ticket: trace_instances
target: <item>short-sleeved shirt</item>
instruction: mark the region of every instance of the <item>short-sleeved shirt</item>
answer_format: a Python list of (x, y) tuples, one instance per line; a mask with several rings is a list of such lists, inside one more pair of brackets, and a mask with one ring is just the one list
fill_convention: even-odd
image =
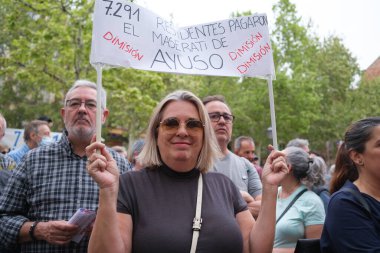
[[(178, 173), (165, 166), (161, 166), (157, 168), (128, 172), (122, 175), (120, 179), (120, 187), (117, 208), (118, 212), (132, 215), (133, 225), (132, 252), (139, 253), (163, 253), (190, 252), (192, 237), (192, 223), (195, 216), (199, 170), (195, 169), (185, 173)], [(197, 253), (221, 253), (242, 252), (243, 242), (240, 228), (236, 220), (236, 214), (248, 208), (239, 191), (230, 179), (219, 173), (210, 172), (203, 174), (203, 195), (201, 216), (202, 223), (197, 246)]]
[[(80, 208), (95, 210), (98, 205), (98, 198), (99, 190), (98, 186), (88, 173), (86, 169), (87, 156), (81, 157), (75, 154), (65, 132), (59, 142), (36, 148), (28, 152), (14, 171), (0, 198), (0, 241), (3, 247), (8, 247), (17, 243), (18, 236), (23, 223), (31, 221), (69, 220), (72, 215)], [(30, 242), (21, 244), (21, 253), (39, 253), (62, 252), (67, 253), (72, 252), (83, 253), (87, 252), (89, 236), (85, 236), (79, 244), (73, 243), (65, 245), (53, 245), (41, 240), (41, 241)], [(124, 172), (131, 168), (130, 164), (116, 152), (109, 149), (109, 150), (116, 161), (121, 172)]]
[[(276, 225), (274, 248), (295, 248), (298, 239), (305, 238), (305, 227), (312, 225), (320, 225), (324, 224), (325, 216), (325, 212), (323, 204), (319, 196), (311, 191), (306, 191), (300, 196), (292, 206), (278, 222)], [(283, 212), (289, 204), (298, 193), (307, 188), (303, 185), (301, 185), (288, 197), (283, 199), (279, 198), (277, 199), (276, 212), (276, 220)], [(279, 195), (281, 192), (281, 187), (279, 187)]]
[(217, 160), (214, 165), (213, 170), (223, 174), (232, 180), (239, 189), (240, 190), (248, 192), (251, 196), (256, 197), (262, 194), (262, 184), (259, 175), (257, 171), (249, 161), (245, 157), (240, 157), (236, 155), (229, 150), (227, 155), (221, 159)]
[[(361, 193), (357, 187), (352, 182), (347, 181), (342, 188), (331, 196), (327, 211), (326, 222), (325, 222), (321, 238), (321, 251), (325, 253), (356, 252), (354, 253), (375, 252), (380, 252), (380, 202), (366, 193)], [(367, 203), (371, 210), (372, 216), (368, 213), (360, 202), (352, 193), (342, 190), (344, 188), (351, 188), (359, 193)]]
[(25, 143), (19, 148), (11, 151), (5, 156), (8, 156), (13, 159), (16, 163), (18, 165), (21, 161), (25, 154), (31, 150), (27, 144)]

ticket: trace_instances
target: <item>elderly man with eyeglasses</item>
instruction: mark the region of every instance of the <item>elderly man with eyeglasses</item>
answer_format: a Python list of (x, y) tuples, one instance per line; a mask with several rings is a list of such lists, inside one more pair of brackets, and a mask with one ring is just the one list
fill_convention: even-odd
[(260, 210), (262, 191), (262, 184), (259, 176), (256, 170), (248, 160), (242, 157), (236, 155), (228, 149), (228, 144), (231, 140), (233, 122), (235, 117), (233, 115), (223, 96), (219, 95), (212, 96), (204, 97), (203, 102), (207, 110), (221, 151), (224, 156), (216, 162), (214, 166), (214, 170), (223, 174), (230, 178), (240, 190), (243, 197), (246, 201), (249, 209), (252, 215), (257, 218)]
[[(99, 190), (97, 185), (86, 171), (87, 158), (85, 149), (90, 144), (96, 133), (96, 113), (97, 103), (101, 103), (101, 123), (105, 122), (109, 114), (106, 104), (106, 94), (103, 88), (101, 92), (101, 101), (97, 101), (97, 85), (87, 80), (77, 80), (66, 94), (63, 107), (60, 112), (64, 123), (65, 129), (60, 140), (52, 144), (36, 148), (28, 152), (18, 166), (16, 171), (10, 179), (0, 199), (0, 240), (2, 245), (6, 247), (16, 244), (21, 246), (21, 252), (49, 253), (54, 252), (70, 252), (87, 253), (90, 231), (81, 231), (78, 225), (68, 223), (68, 221), (78, 209), (96, 210), (98, 206), (98, 198)], [(109, 149), (110, 154), (116, 162), (121, 173), (131, 169), (130, 165), (127, 160), (115, 151)], [(73, 238), (78, 233), (84, 233), (83, 240), (73, 242)]]

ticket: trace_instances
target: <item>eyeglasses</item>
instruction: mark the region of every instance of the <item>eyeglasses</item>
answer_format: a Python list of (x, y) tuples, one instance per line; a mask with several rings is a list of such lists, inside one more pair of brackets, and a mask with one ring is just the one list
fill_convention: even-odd
[(81, 107), (82, 104), (84, 104), (87, 109), (93, 111), (95, 111), (97, 106), (97, 102), (94, 100), (86, 100), (82, 101), (81, 99), (71, 99), (66, 101), (66, 105), (69, 109), (76, 110)]
[[(160, 126), (162, 126), (163, 130), (164, 130), (170, 133), (174, 133), (177, 132), (180, 127), (180, 123), (181, 124), (180, 120), (174, 117), (172, 117), (165, 119), (166, 120), (160, 122)], [(200, 120), (190, 119), (189, 119), (184, 122), (186, 130), (187, 131), (190, 133), (195, 133), (200, 131), (203, 129), (204, 125)]]
[(210, 120), (213, 122), (219, 122), (221, 117), (223, 117), (224, 121), (227, 123), (232, 123), (235, 117), (235, 116), (230, 114), (224, 113), (222, 114), (218, 112), (213, 112), (215, 113), (209, 113)]

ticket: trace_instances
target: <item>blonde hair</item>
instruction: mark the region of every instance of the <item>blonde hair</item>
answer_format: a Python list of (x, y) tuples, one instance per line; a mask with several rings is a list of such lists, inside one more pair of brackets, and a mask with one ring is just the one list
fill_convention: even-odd
[(150, 120), (145, 141), (145, 144), (140, 154), (138, 155), (137, 160), (145, 166), (150, 168), (159, 166), (163, 164), (159, 154), (157, 143), (157, 139), (158, 133), (157, 129), (162, 118), (162, 113), (165, 107), (172, 101), (188, 101), (195, 105), (198, 111), (201, 120), (204, 124), (204, 133), (202, 149), (201, 149), (196, 166), (201, 172), (206, 172), (213, 166), (214, 160), (218, 158), (220, 154), (219, 146), (218, 146), (213, 128), (212, 128), (210, 120), (206, 110), (201, 100), (191, 92), (188, 91), (178, 90), (167, 95), (156, 107)]

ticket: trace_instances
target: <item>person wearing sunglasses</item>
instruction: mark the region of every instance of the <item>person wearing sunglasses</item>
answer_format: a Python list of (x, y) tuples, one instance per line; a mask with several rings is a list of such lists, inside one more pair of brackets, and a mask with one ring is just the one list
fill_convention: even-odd
[(213, 170), (221, 173), (227, 176), (234, 182), (241, 192), (241, 193), (248, 204), (249, 209), (252, 215), (257, 219), (260, 209), (260, 201), (262, 197), (262, 185), (260, 177), (257, 171), (248, 160), (235, 154), (228, 149), (228, 145), (231, 140), (234, 117), (229, 106), (227, 104), (223, 96), (219, 95), (204, 97), (203, 102), (207, 111), (219, 145), (219, 147), (222, 153), (222, 157), (215, 162)]
[(273, 244), (277, 186), (288, 172), (283, 152), (273, 151), (265, 164), (266, 186), (262, 203), (263, 213), (256, 222), (250, 213), (239, 191), (232, 181), (221, 173), (209, 172), (219, 154), (219, 150), (208, 114), (200, 99), (189, 91), (176, 91), (166, 96), (157, 106), (150, 120), (143, 149), (137, 158), (146, 167), (140, 170), (129, 172), (119, 176), (117, 167), (113, 159), (105, 149), (105, 145), (99, 142), (94, 142), (85, 149), (91, 161), (87, 167), (89, 173), (99, 185), (99, 206), (89, 245), (89, 252), (137, 253), (166, 252), (230, 253), (235, 252), (254, 253), (271, 252)]

